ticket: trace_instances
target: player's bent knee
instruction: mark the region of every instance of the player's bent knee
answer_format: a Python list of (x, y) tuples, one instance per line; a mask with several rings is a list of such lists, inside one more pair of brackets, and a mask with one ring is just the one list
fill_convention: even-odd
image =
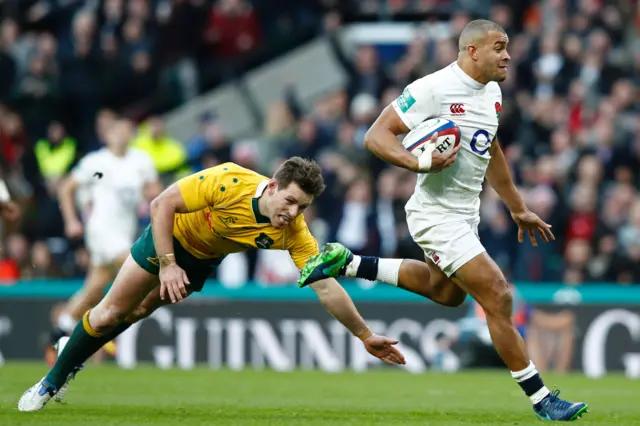
[(453, 289), (450, 293), (446, 299), (443, 304), (450, 307), (457, 307), (462, 305), (465, 301), (467, 297), (467, 293), (461, 290)]
[(490, 294), (485, 295), (482, 299), (483, 301), (481, 304), (484, 311), (489, 315), (511, 317), (513, 306), (513, 298), (511, 289), (505, 279), (502, 277), (495, 280), (491, 287)]
[(110, 330), (117, 325), (125, 320), (128, 315), (126, 311), (119, 306), (114, 304), (110, 304), (106, 306), (98, 306), (92, 310), (91, 317), (91, 326), (98, 332), (104, 332)]

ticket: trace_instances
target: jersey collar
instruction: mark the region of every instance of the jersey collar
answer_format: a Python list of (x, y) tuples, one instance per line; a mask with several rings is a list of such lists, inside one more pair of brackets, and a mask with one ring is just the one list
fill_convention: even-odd
[(474, 89), (477, 90), (483, 89), (486, 86), (483, 84), (478, 82), (471, 77), (467, 74), (460, 68), (456, 62), (452, 62), (451, 67), (453, 72), (465, 85), (469, 86)]
[(268, 180), (264, 180), (258, 184), (254, 197), (252, 199), (252, 208), (257, 224), (267, 224), (271, 222), (269, 218), (263, 215), (259, 210), (259, 198), (263, 193), (267, 186), (269, 182)]

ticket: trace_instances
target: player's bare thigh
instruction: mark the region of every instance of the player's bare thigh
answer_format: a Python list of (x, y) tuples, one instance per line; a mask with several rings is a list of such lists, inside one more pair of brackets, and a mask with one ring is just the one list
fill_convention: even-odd
[(500, 311), (510, 312), (512, 299), (511, 296), (511, 291), (502, 271), (486, 251), (479, 254), (466, 263), (455, 272), (455, 282), (478, 302), (488, 314)]
[(420, 295), (442, 305), (454, 307), (463, 303), (466, 298), (467, 294), (457, 285), (436, 265), (429, 259), (425, 257), (425, 262), (408, 259), (404, 260), (400, 269), (398, 279), (398, 287)]
[(432, 300), (448, 306), (459, 306), (467, 299), (467, 292), (457, 283), (454, 277), (448, 277), (432, 260), (425, 256), (425, 260), (431, 272), (430, 285), (433, 295)]
[(129, 255), (118, 273), (112, 286), (109, 291), (95, 308), (91, 310), (89, 320), (92, 327), (99, 333), (106, 332), (121, 322), (135, 310), (143, 301), (151, 291), (159, 285), (159, 281), (158, 276), (151, 274), (138, 265)]

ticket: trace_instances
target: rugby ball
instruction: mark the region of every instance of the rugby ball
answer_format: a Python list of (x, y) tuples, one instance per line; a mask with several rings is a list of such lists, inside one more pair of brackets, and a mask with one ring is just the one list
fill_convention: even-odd
[[(432, 118), (421, 123), (409, 132), (402, 141), (403, 146), (415, 156), (418, 157), (426, 153), (430, 153), (437, 149), (441, 154), (452, 150), (460, 144), (461, 134), (459, 127), (453, 122), (447, 119), (441, 118)], [(430, 143), (431, 136), (436, 132), (439, 134), (435, 143)]]

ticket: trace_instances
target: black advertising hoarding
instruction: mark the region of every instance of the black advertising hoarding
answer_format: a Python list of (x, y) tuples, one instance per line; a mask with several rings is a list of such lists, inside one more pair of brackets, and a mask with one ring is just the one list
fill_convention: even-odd
[[(139, 362), (152, 362), (162, 368), (175, 367), (188, 369), (198, 364), (206, 364), (213, 368), (270, 368), (281, 372), (299, 368), (336, 372), (346, 369), (362, 371), (382, 365), (367, 354), (358, 340), (354, 338), (316, 302), (298, 301), (220, 301), (208, 300), (190, 302), (160, 309), (150, 318), (134, 326), (119, 338), (117, 361), (122, 367), (133, 368)], [(640, 306), (580, 305), (573, 308), (577, 316), (578, 332), (575, 344), (573, 367), (594, 378), (612, 371), (621, 371), (632, 377), (640, 377)], [(468, 307), (448, 308), (429, 303), (374, 303), (358, 302), (358, 308), (375, 331), (399, 339), (407, 360), (406, 369), (413, 374), (427, 370), (438, 349), (437, 336), (456, 334), (456, 321), (467, 315)], [(0, 360), (25, 359), (41, 359), (43, 339), (50, 327), (50, 310), (57, 301), (25, 299), (19, 300), (0, 299)]]

